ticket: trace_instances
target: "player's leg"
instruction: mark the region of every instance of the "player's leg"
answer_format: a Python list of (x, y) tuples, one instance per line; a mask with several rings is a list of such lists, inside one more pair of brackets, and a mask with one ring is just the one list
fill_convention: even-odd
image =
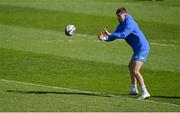
[(140, 72), (141, 68), (143, 64), (143, 63), (144, 62), (140, 61), (133, 60), (132, 63), (133, 67), (132, 65), (132, 70), (131, 71), (133, 75), (137, 80), (140, 86), (144, 85), (144, 80)]
[(132, 63), (133, 67), (131, 71), (133, 72), (133, 74), (137, 80), (142, 89), (142, 96), (140, 98), (144, 99), (150, 97), (150, 95), (146, 88), (144, 81), (144, 79), (141, 73), (140, 72), (141, 68), (143, 64), (143, 61), (133, 60)]
[(139, 93), (137, 87), (136, 79), (134, 75), (132, 70), (133, 68), (133, 60), (131, 59), (128, 66), (131, 77), (131, 84), (132, 84), (129, 94), (132, 95), (137, 95)]
[(131, 77), (131, 84), (136, 84), (136, 80), (135, 76), (134, 76), (132, 71), (131, 71), (133, 67), (132, 62), (133, 64), (133, 60), (130, 60), (129, 65), (128, 66)]

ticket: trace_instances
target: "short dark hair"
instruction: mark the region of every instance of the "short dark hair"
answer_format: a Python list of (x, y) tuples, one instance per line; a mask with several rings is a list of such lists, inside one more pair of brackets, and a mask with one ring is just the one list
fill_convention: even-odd
[(127, 13), (127, 11), (125, 7), (121, 7), (117, 9), (116, 14), (121, 13)]

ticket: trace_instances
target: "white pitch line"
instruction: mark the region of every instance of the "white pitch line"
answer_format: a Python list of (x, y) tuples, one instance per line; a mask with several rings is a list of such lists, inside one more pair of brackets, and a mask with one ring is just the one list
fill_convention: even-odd
[(171, 44), (164, 44), (152, 42), (149, 44), (162, 46), (169, 47), (180, 47), (180, 46)]
[[(155, 45), (167, 47), (180, 47), (179, 45), (169, 44), (158, 43), (154, 42), (150, 42), (150, 44)], [(83, 36), (81, 37), (94, 36), (95, 38), (95, 35), (81, 34), (75, 34), (75, 36)], [(98, 40), (97, 39), (97, 41), (98, 41)]]
[[(180, 46), (179, 45), (169, 44), (158, 43), (154, 42), (150, 42), (150, 44), (155, 45), (167, 47), (178, 47), (179, 49)], [(0, 24), (0, 26), (7, 26), (5, 27), (9, 26), (7, 27), (11, 26), (11, 28), (15, 28), (19, 29), (24, 28), (29, 29), (33, 29), (31, 28), (24, 27), (20, 26), (22, 27), (17, 26), (19, 27), (11, 25), (6, 25)], [(82, 34), (75, 33), (74, 37), (75, 36), (79, 36), (86, 37), (90, 36), (91, 38), (91, 36), (94, 37), (98, 37), (96, 35)], [(55, 31), (50, 31), (51, 32), (58, 33), (60, 32)], [(41, 31), (48, 31), (49, 32), (49, 30), (42, 30), (41, 28)], [(40, 29), (34, 28), (32, 28), (38, 30)], [(99, 42), (101, 41), (97, 40), (95, 41)], [(62, 31), (61, 33), (63, 33)]]
[[(86, 91), (75, 89), (68, 88), (57, 86), (59, 87), (55, 86), (50, 86), (39, 84), (35, 84), (27, 82), (23, 82), (10, 80), (1, 79), (0, 81), (12, 83), (21, 84), (35, 86), (48, 88), (59, 89), (67, 90), (72, 91), (78, 92), (89, 93), (95, 94), (99, 95), (102, 94), (102, 93), (90, 91)], [(109, 96), (111, 96), (110, 94)]]
[[(0, 79), (0, 81), (10, 83), (22, 84), (26, 85), (35, 86), (48, 88), (57, 89), (62, 89), (72, 91), (84, 93), (88, 93), (93, 94), (100, 95), (104, 94), (104, 96), (117, 97), (122, 97), (122, 96), (110, 94), (108, 95), (104, 93), (98, 92), (88, 91), (75, 89), (62, 87), (58, 86), (51, 86), (39, 84), (35, 84), (27, 82), (25, 82), (10, 80)], [(154, 103), (164, 105), (170, 105), (171, 106), (180, 107), (180, 105), (169, 103), (161, 102), (150, 100), (138, 100), (140, 101)], [(122, 98), (124, 99), (128, 100), (126, 99), (130, 100), (130, 98)]]
[(166, 102), (160, 102), (152, 100), (139, 100), (142, 101), (151, 103), (162, 104), (160, 105), (164, 104), (162, 105), (168, 105), (178, 107), (180, 107), (180, 105)]

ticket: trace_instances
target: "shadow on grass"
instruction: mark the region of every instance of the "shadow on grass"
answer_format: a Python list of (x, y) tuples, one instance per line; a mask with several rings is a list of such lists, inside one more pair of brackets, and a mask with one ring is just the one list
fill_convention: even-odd
[[(108, 97), (119, 96), (123, 96), (127, 97), (136, 98), (139, 96), (137, 95), (132, 95), (124, 94), (110, 95), (102, 93), (97, 93), (93, 92), (95, 93), (91, 92), (93, 93), (89, 92), (74, 92), (60, 91), (56, 92), (58, 91), (32, 91), (18, 90), (5, 90), (8, 92), (23, 94), (60, 94), (75, 95), (82, 95), (95, 96)], [(150, 97), (158, 98), (173, 99), (180, 99), (180, 96), (152, 96)]]
[(152, 96), (150, 97), (160, 98), (173, 99), (180, 99), (180, 96)]
[[(153, 97), (154, 98), (158, 98), (171, 99), (180, 99), (180, 96), (163, 96), (157, 95), (153, 95), (149, 98)], [(136, 98), (140, 96), (141, 95), (134, 95), (122, 94), (118, 94), (122, 96), (127, 96), (132, 98)]]
[(93, 93), (89, 92), (72, 92), (60, 91), (62, 92), (58, 91), (59, 92), (55, 91), (27, 91), (23, 90), (25, 91), (21, 90), (7, 90), (5, 91), (14, 93), (25, 94), (60, 94), (75, 95), (82, 95), (95, 96), (108, 97), (112, 97), (112, 95), (105, 94), (101, 93), (95, 93), (91, 92)]

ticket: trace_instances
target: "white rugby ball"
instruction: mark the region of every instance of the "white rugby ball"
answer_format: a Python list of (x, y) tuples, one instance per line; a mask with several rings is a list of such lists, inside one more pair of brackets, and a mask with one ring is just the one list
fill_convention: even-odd
[(73, 25), (67, 25), (65, 28), (65, 35), (71, 36), (75, 33), (76, 29), (77, 28)]

